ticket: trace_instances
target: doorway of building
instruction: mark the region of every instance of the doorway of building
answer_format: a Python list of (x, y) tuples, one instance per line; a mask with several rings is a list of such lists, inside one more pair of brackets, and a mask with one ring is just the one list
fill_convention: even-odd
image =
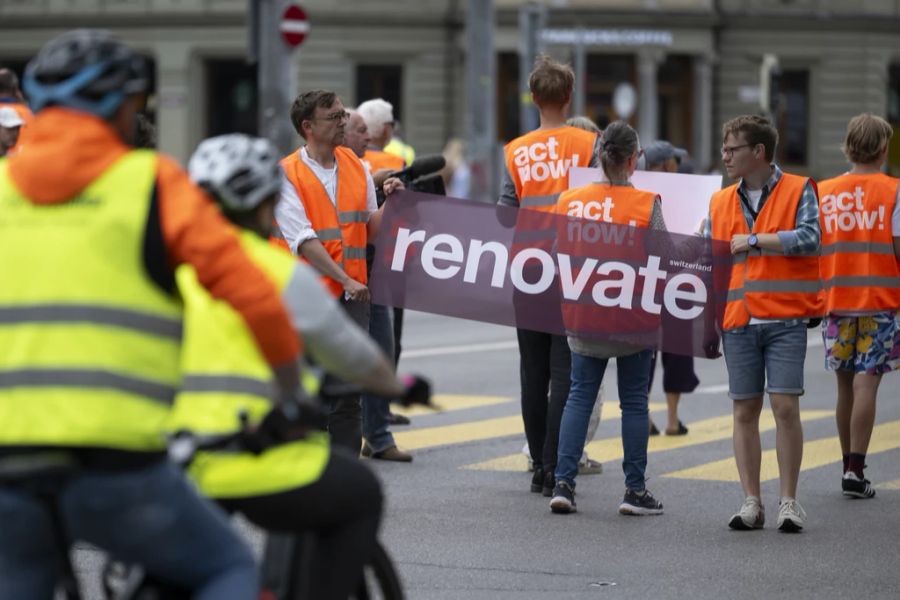
[(258, 134), (257, 115), (258, 100), (257, 83), (257, 66), (248, 64), (241, 58), (212, 58), (205, 61), (206, 83), (206, 137), (231, 133)]

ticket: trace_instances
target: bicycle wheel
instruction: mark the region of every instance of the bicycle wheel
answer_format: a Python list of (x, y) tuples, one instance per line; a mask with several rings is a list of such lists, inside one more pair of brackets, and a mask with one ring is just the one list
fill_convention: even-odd
[(355, 600), (404, 600), (404, 594), (400, 578), (387, 551), (379, 541), (372, 556), (364, 568), (364, 576)]

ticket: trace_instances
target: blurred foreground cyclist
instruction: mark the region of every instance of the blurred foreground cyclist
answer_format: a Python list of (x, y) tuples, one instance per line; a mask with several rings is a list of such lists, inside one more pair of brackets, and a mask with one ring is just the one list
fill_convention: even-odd
[(201, 285), (240, 313), (278, 379), (282, 396), (297, 395), (299, 347), (287, 314), (270, 279), (247, 258), (230, 226), (175, 162), (152, 151), (132, 149), (136, 115), (149, 81), (143, 59), (105, 32), (78, 29), (50, 41), (28, 65), (23, 83), (37, 115), (29, 127), (28, 150), (0, 163), (0, 329), (4, 349), (0, 361), (0, 599), (50, 599), (62, 565), (60, 539), (88, 541), (124, 561), (139, 563), (159, 578), (190, 589), (196, 599), (253, 599), (258, 589), (253, 558), (219, 509), (200, 498), (166, 457), (165, 421), (180, 380), (181, 306), (175, 295), (175, 267), (190, 263)]
[[(305, 431), (280, 408), (273, 408), (274, 394), (271, 370), (256, 348), (241, 318), (231, 307), (212, 298), (198, 283), (191, 266), (179, 268), (178, 283), (185, 302), (184, 380), (168, 427), (174, 432), (188, 430), (198, 436), (218, 436), (250, 427), (249, 441), (256, 452), (205, 452), (195, 457), (188, 472), (204, 493), (269, 531), (316, 533), (310, 597), (318, 599), (346, 599), (357, 587), (364, 565), (374, 549), (382, 504), (380, 485), (374, 474), (346, 450), (331, 447), (329, 435), (323, 431)], [(427, 402), (429, 394), (428, 384), (413, 377), (404, 384), (396, 378), (388, 361), (363, 329), (357, 326), (323, 286), (317, 271), (269, 242), (282, 180), (277, 151), (267, 140), (234, 133), (202, 141), (189, 162), (190, 177), (219, 203), (225, 215), (242, 230), (240, 241), (280, 291), (307, 352), (327, 371), (382, 395), (412, 402)], [(297, 406), (317, 411), (311, 400), (300, 398)]]

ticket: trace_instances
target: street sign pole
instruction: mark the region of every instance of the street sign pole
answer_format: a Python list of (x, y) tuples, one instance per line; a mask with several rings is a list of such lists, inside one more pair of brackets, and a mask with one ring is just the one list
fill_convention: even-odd
[(520, 34), (519, 47), (519, 80), (520, 102), (520, 133), (524, 134), (535, 129), (539, 126), (539, 114), (537, 109), (531, 101), (528, 81), (530, 73), (533, 69), (535, 60), (541, 49), (540, 33), (544, 26), (546, 18), (546, 10), (542, 5), (530, 2), (521, 6), (519, 10), (519, 30)]
[(495, 24), (494, 0), (468, 0), (466, 20), (466, 45), (469, 53), (466, 62), (466, 106), (467, 152), (472, 175), (470, 195), (473, 200), (497, 202), (497, 166), (495, 104), (496, 98), (496, 65), (493, 32)]
[(293, 48), (287, 45), (279, 34), (283, 14), (291, 2), (287, 0), (250, 0), (257, 3), (257, 25), (256, 40), (258, 40), (258, 91), (259, 95), (258, 110), (258, 130), (260, 135), (269, 139), (284, 154), (289, 153), (297, 145), (297, 135), (290, 121), (289, 112), (295, 90), (295, 79), (293, 75), (292, 58)]

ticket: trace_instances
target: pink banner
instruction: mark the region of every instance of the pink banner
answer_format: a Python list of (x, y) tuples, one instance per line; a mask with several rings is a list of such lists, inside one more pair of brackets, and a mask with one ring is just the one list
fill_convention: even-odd
[(729, 269), (732, 260), (727, 243), (714, 249), (708, 240), (690, 236), (403, 191), (391, 197), (384, 211), (370, 282), (374, 302), (462, 318), (638, 347), (650, 347), (680, 354), (704, 356), (717, 341), (715, 324), (723, 309)]

